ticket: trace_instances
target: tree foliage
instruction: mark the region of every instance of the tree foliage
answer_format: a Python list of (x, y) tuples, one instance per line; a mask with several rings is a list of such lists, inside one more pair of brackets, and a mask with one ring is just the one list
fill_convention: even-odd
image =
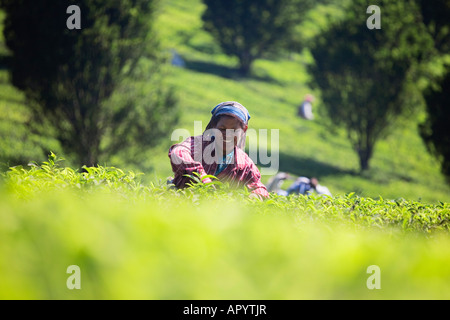
[[(450, 66), (447, 66), (441, 79), (429, 87), (426, 91), (424, 96), (426, 101), (427, 118), (419, 127), (421, 136), (426, 144), (429, 151), (440, 161), (442, 173), (446, 176), (448, 183), (450, 183), (450, 127), (448, 124), (450, 117), (450, 97), (448, 93), (450, 92)], [(420, 0), (419, 2), (424, 21), (433, 37), (438, 59), (444, 56), (450, 56), (450, 0), (439, 0), (431, 1)]]
[(221, 47), (225, 54), (239, 58), (239, 70), (244, 75), (249, 75), (254, 60), (261, 58), (264, 53), (278, 50), (289, 45), (294, 37), (295, 26), (299, 24), (307, 11), (312, 7), (314, 2), (310, 0), (233, 0), (225, 1), (203, 0), (207, 7), (202, 16), (205, 29), (212, 34)]
[[(174, 122), (176, 117), (173, 111), (175, 104), (172, 91), (161, 89), (161, 65), (163, 61), (152, 25), (155, 12), (156, 1), (142, 0), (130, 0), (126, 1), (82, 0), (76, 2), (65, 0), (0, 0), (1, 7), (6, 11), (4, 32), (6, 43), (12, 53), (10, 72), (13, 85), (24, 91), (34, 116), (30, 126), (44, 134), (55, 134), (66, 153), (74, 156), (80, 164), (95, 165), (104, 157), (139, 143), (142, 148), (154, 146), (168, 122)], [(71, 4), (76, 4), (81, 10), (81, 30), (69, 30), (65, 24), (70, 15), (65, 12)], [(119, 92), (123, 93), (122, 98), (112, 98)], [(143, 83), (152, 84), (144, 88)]]
[(317, 38), (311, 49), (316, 64), (309, 65), (309, 70), (312, 76), (312, 85), (319, 88), (326, 112), (333, 125), (344, 127), (351, 143), (359, 158), (361, 171), (368, 169), (376, 142), (385, 136), (398, 118), (413, 107), (413, 103), (408, 103), (414, 95), (414, 79), (417, 75), (414, 68), (424, 57), (432, 42), (421, 21), (419, 12), (413, 1), (376, 1), (370, 4), (378, 5), (381, 9), (381, 29), (368, 29), (366, 22), (369, 16), (366, 12), (368, 6), (366, 1), (356, 0), (351, 2), (344, 19), (334, 24)]
[(435, 0), (431, 1), (427, 0), (417, 0), (423, 17), (424, 23), (428, 26), (429, 30), (433, 37), (435, 43), (435, 47), (441, 52), (445, 52), (450, 53), (450, 0)]
[(427, 106), (427, 118), (425, 122), (420, 125), (420, 133), (429, 151), (438, 158), (441, 164), (441, 171), (446, 177), (448, 182), (450, 183), (450, 132), (449, 128), (450, 110), (450, 97), (448, 93), (450, 92), (450, 70), (437, 88), (430, 87), (424, 94)]

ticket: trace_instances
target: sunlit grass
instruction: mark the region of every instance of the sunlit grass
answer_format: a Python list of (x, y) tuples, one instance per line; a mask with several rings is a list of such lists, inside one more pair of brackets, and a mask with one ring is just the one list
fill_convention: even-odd
[[(217, 103), (228, 100), (237, 100), (249, 109), (252, 118), (249, 123), (249, 127), (255, 129), (278, 129), (280, 133), (280, 141), (278, 146), (280, 154), (280, 170), (289, 172), (294, 175), (317, 176), (323, 185), (328, 186), (333, 194), (340, 195), (355, 191), (362, 196), (392, 198), (402, 197), (427, 202), (449, 201), (450, 188), (446, 183), (439, 170), (439, 163), (429, 154), (417, 132), (417, 125), (420, 121), (421, 114), (397, 124), (387, 139), (377, 143), (371, 164), (372, 169), (364, 175), (358, 175), (358, 159), (343, 130), (331, 131), (320, 111), (322, 107), (319, 93), (310, 89), (305, 65), (312, 62), (307, 48), (300, 53), (286, 53), (277, 59), (260, 59), (255, 62), (253, 73), (249, 78), (240, 78), (234, 70), (237, 65), (236, 59), (226, 56), (219, 50), (211, 37), (200, 27), (202, 6), (200, 0), (192, 0), (181, 3), (172, 1), (166, 4), (167, 12), (163, 12), (159, 18), (170, 31), (168, 47), (176, 49), (187, 62), (186, 68), (174, 67), (168, 82), (176, 86), (183, 115), (178, 127), (187, 129), (193, 133), (194, 121), (202, 121), (205, 126), (209, 119), (211, 110)], [(169, 139), (161, 144), (160, 154), (155, 154), (155, 169), (149, 176), (163, 179), (172, 174), (167, 156), (167, 149), (174, 142)], [(317, 98), (314, 108), (316, 118), (314, 122), (303, 121), (296, 116), (296, 109), (307, 92), (315, 94)], [(317, 22), (322, 28), (328, 14), (339, 15), (338, 7), (322, 7), (310, 15), (304, 29), (306, 39), (319, 30), (308, 29), (309, 24)], [(178, 19), (177, 17), (186, 16), (189, 11), (190, 19)], [(262, 176), (263, 182), (267, 182), (270, 176)], [(189, 65), (189, 61), (197, 61), (196, 65)]]
[[(250, 129), (278, 129), (280, 138), (278, 147), (280, 154), (280, 170), (289, 172), (294, 176), (317, 176), (321, 184), (326, 185), (335, 196), (354, 192), (363, 197), (394, 199), (401, 197), (415, 201), (420, 200), (429, 203), (437, 203), (441, 201), (450, 201), (450, 189), (439, 171), (439, 164), (427, 151), (417, 132), (417, 125), (424, 114), (420, 114), (398, 124), (387, 139), (378, 143), (371, 163), (372, 169), (363, 175), (358, 175), (358, 159), (351, 147), (343, 130), (330, 130), (320, 111), (322, 105), (319, 93), (308, 87), (309, 76), (304, 65), (313, 62), (306, 47), (302, 52), (284, 52), (279, 58), (269, 57), (255, 61), (253, 73), (249, 78), (241, 78), (236, 72), (237, 59), (223, 54), (213, 39), (201, 26), (201, 16), (204, 6), (200, 0), (161, 1), (160, 13), (155, 21), (155, 28), (161, 37), (164, 50), (175, 49), (186, 62), (186, 68), (172, 67), (166, 83), (175, 86), (182, 115), (176, 128), (184, 128), (194, 134), (194, 121), (202, 121), (204, 128), (209, 120), (211, 109), (221, 101), (236, 100), (248, 108), (252, 117), (249, 124)], [(46, 159), (39, 147), (45, 145), (50, 150), (60, 150), (60, 145), (50, 137), (39, 137), (28, 133), (24, 121), (28, 120), (23, 94), (8, 83), (7, 70), (0, 70), (0, 133), (2, 137), (0, 144), (0, 168), (4, 169), (11, 165)], [(128, 164), (118, 155), (105, 160), (102, 165), (115, 166), (144, 172), (145, 183), (165, 181), (172, 173), (167, 152), (172, 143), (169, 135), (154, 150), (142, 150), (147, 160), (137, 165)], [(310, 19), (300, 31), (309, 39), (327, 22), (327, 14), (339, 15), (338, 7), (321, 7), (310, 14)], [(314, 105), (315, 121), (306, 122), (296, 116), (296, 108), (308, 91), (314, 93), (317, 99)], [(263, 176), (262, 181), (266, 183), (271, 176)]]

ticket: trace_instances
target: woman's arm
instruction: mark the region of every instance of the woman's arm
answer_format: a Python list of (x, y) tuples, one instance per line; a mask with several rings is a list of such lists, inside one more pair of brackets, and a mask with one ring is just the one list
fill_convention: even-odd
[[(183, 142), (182, 143), (173, 145), (169, 150), (169, 156), (171, 163), (172, 169), (174, 173), (174, 178), (173, 182), (177, 188), (182, 188), (186, 187), (186, 184), (192, 181), (192, 179), (183, 175), (191, 175), (196, 172), (202, 177), (207, 174), (204, 169), (201, 163), (193, 159), (192, 152), (194, 140), (194, 137), (190, 137)], [(204, 183), (211, 182), (210, 178), (206, 178), (201, 181)]]
[(248, 170), (245, 181), (246, 186), (251, 192), (251, 196), (258, 196), (261, 198), (268, 198), (269, 194), (266, 187), (261, 181), (261, 175), (258, 169), (254, 164), (252, 161), (251, 163)]

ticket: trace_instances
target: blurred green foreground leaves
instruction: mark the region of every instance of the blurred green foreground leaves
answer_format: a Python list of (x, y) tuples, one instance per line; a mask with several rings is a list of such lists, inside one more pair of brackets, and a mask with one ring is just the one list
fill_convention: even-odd
[[(219, 184), (175, 191), (164, 184), (145, 186), (140, 183), (138, 174), (114, 168), (98, 167), (84, 168), (83, 172), (60, 166), (58, 158), (52, 154), (47, 163), (31, 165), (30, 169), (12, 168), (2, 177), (0, 196), (0, 297), (4, 299), (336, 299), (448, 299), (450, 295), (450, 245), (449, 230), (450, 204), (433, 205), (409, 201), (362, 198), (351, 195), (334, 198), (281, 197), (275, 195), (264, 201), (249, 198), (246, 190), (234, 190)], [(69, 265), (79, 265), (81, 273), (81, 289), (69, 290), (66, 285)], [(372, 264), (380, 267), (381, 289), (367, 289), (366, 282), (370, 275), (366, 270)]]

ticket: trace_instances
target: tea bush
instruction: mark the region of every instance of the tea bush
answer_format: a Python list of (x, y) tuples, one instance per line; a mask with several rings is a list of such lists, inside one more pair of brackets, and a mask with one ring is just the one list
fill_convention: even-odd
[[(19, 299), (385, 299), (450, 299), (450, 248), (449, 229), (450, 207), (448, 203), (430, 204), (399, 199), (371, 199), (349, 194), (341, 197), (299, 196), (286, 197), (274, 195), (263, 201), (249, 197), (248, 190), (234, 189), (217, 181), (204, 185), (195, 177), (191, 188), (176, 190), (166, 183), (143, 185), (140, 174), (111, 167), (85, 167), (80, 170), (63, 167), (59, 158), (53, 154), (43, 164), (31, 163), (29, 169), (14, 167), (2, 175), (0, 197), (0, 298)], [(81, 271), (81, 289), (69, 289), (66, 285), (69, 265), (78, 265)], [(370, 275), (366, 269), (375, 264), (381, 269), (381, 289), (368, 289), (367, 282)]]

